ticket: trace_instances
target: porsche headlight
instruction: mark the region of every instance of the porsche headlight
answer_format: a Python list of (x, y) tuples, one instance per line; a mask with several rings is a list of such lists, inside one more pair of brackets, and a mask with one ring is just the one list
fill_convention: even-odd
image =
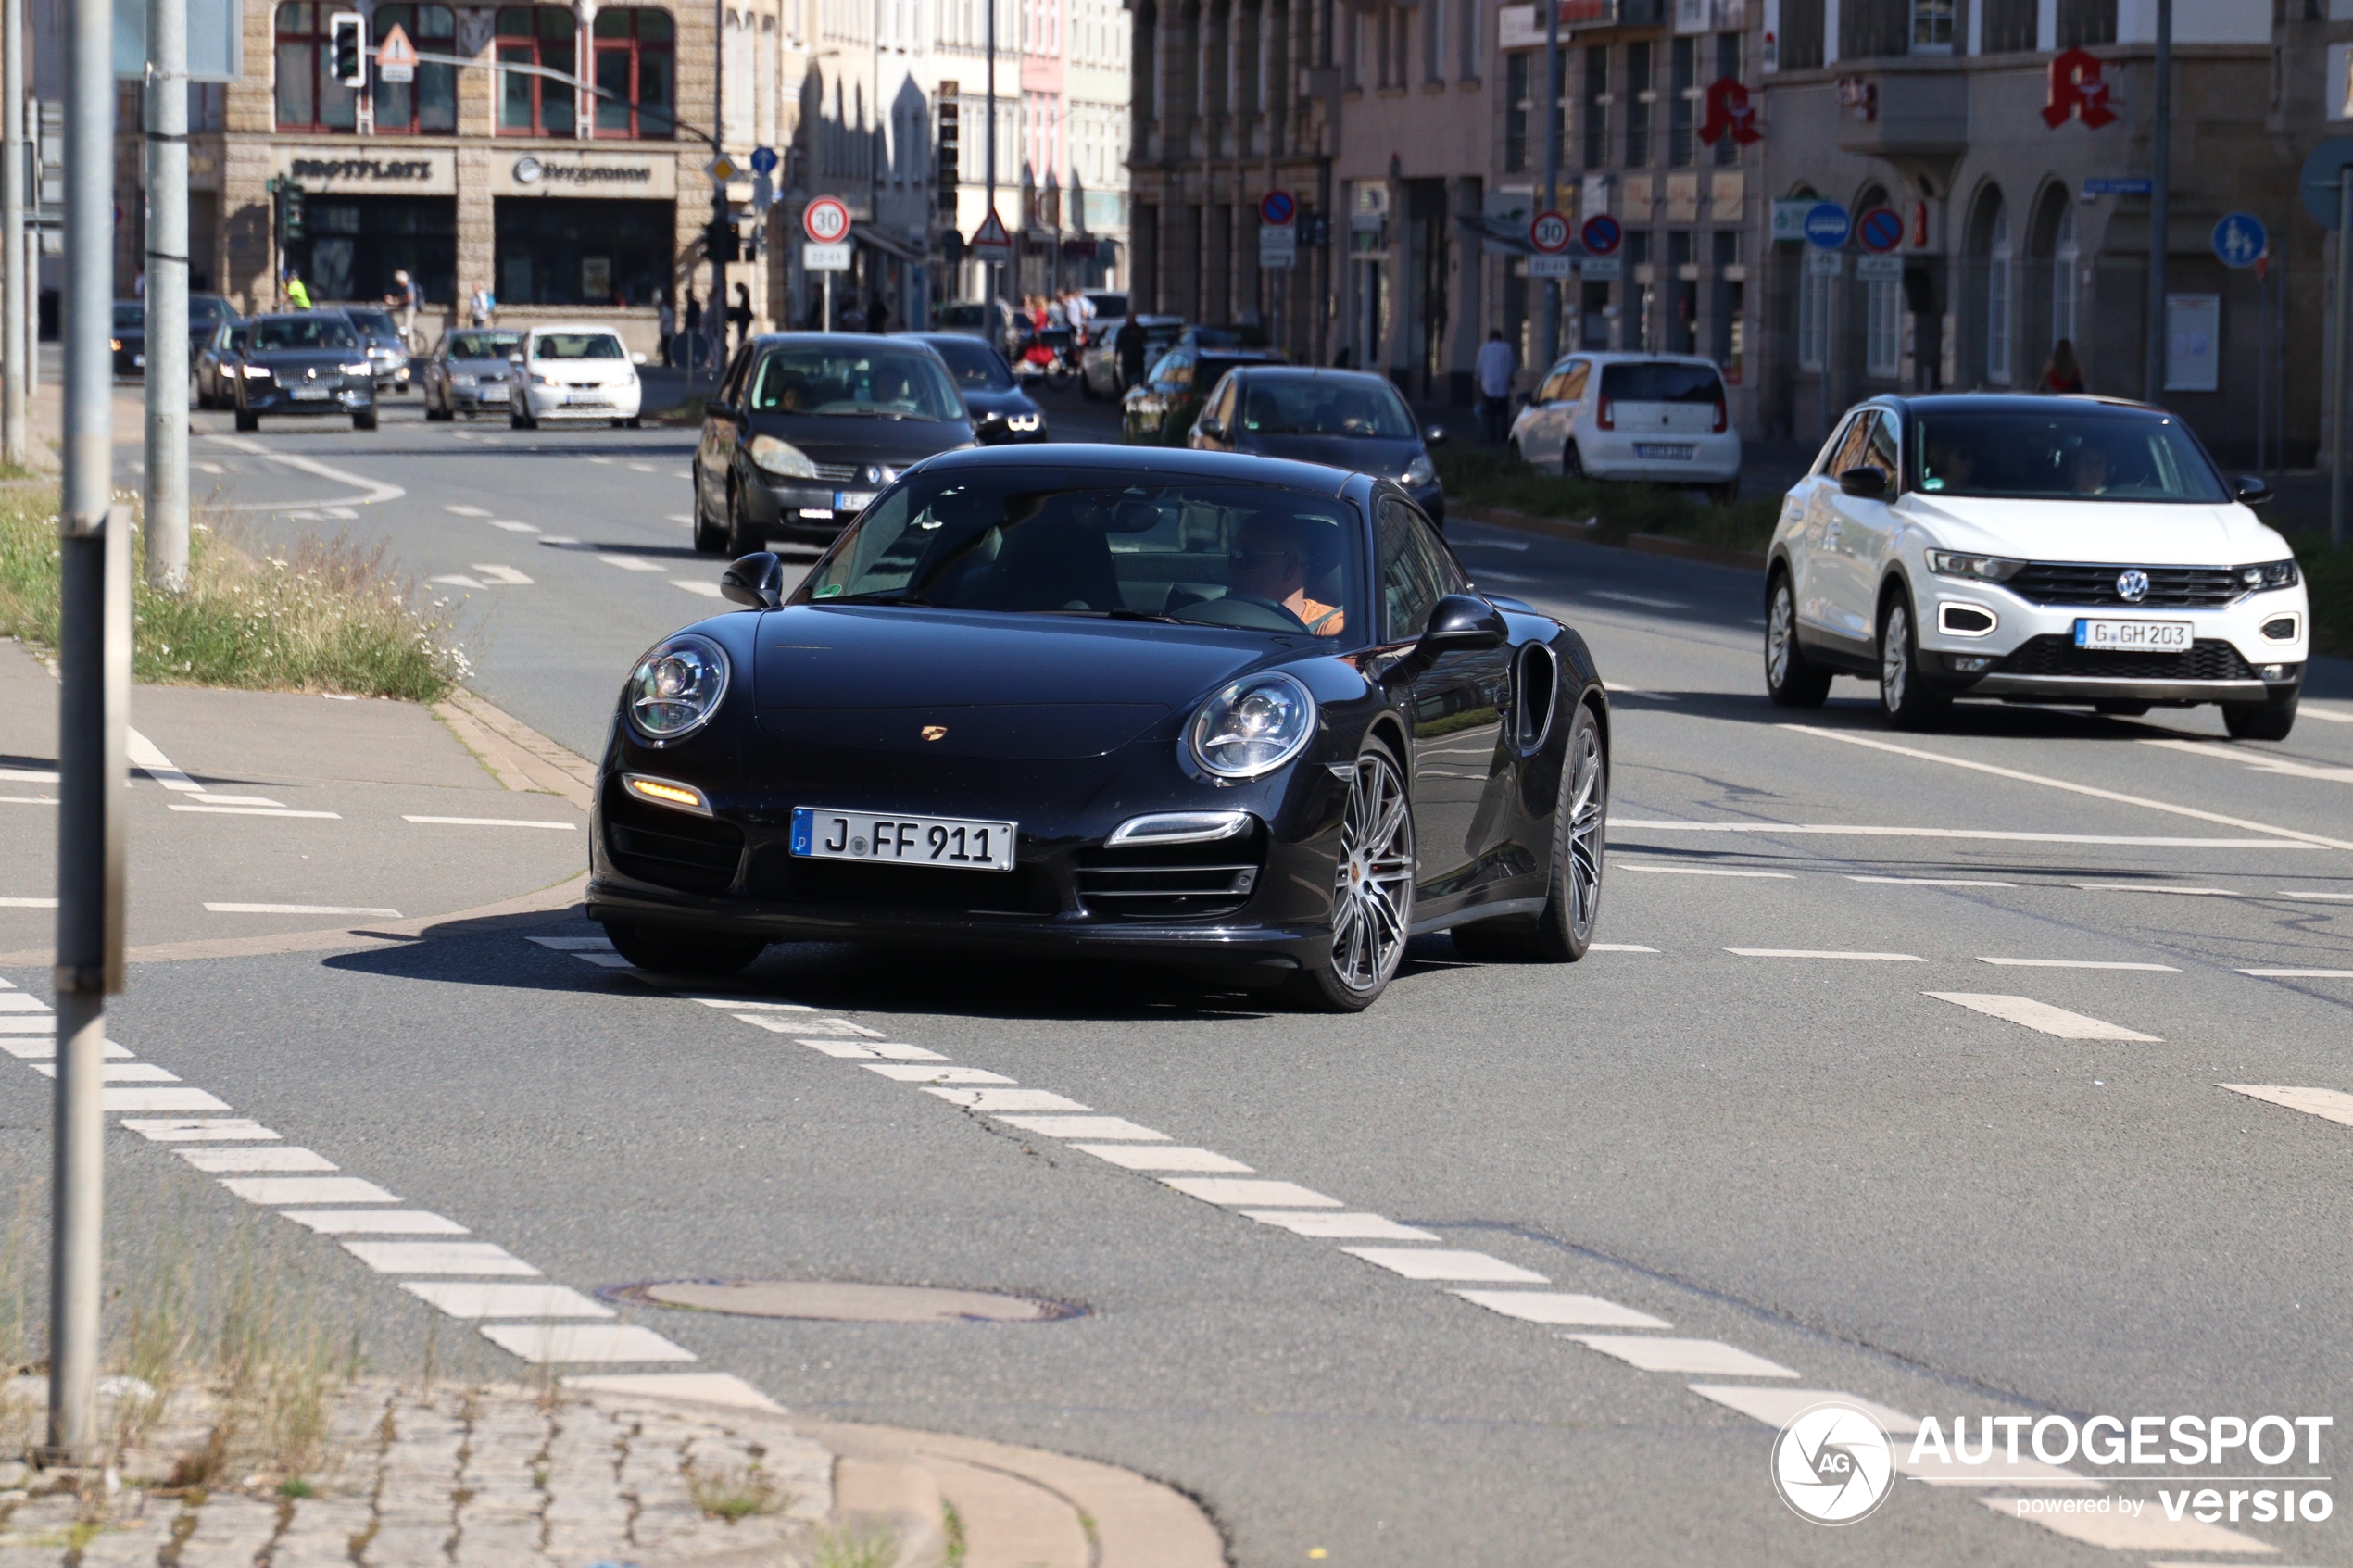
[(729, 662), (724, 650), (711, 638), (683, 633), (654, 646), (633, 671), (624, 692), (624, 711), (640, 736), (657, 746), (670, 745), (706, 724), (724, 696), (729, 678)]
[(1989, 556), (1930, 549), (1926, 554), (1927, 562), (1931, 571), (1945, 576), (1990, 582), (2006, 581), (2027, 564), (2022, 560)]
[(749, 455), (755, 465), (765, 471), (784, 477), (818, 478), (817, 470), (812, 459), (797, 446), (772, 435), (759, 434), (752, 438), (748, 448)]
[(1316, 710), (1314, 698), (1301, 682), (1286, 673), (1261, 673), (1230, 684), (1202, 704), (1188, 731), (1191, 759), (1204, 771), (1219, 778), (1241, 780), (1257, 777), (1287, 764), (1298, 755), (1315, 733)]
[(1408, 486), (1420, 486), (1428, 484), (1436, 479), (1436, 472), (1432, 459), (1426, 454), (1417, 456), (1401, 474), (1401, 483)]

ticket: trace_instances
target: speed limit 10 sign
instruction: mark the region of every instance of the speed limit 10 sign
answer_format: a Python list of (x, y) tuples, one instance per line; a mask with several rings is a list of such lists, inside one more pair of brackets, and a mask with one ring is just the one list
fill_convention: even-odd
[(1569, 246), (1572, 230), (1568, 220), (1560, 211), (1546, 211), (1536, 215), (1530, 221), (1529, 237), (1531, 245), (1539, 251), (1549, 255), (1563, 252)]
[(839, 241), (847, 235), (851, 222), (849, 212), (842, 201), (831, 196), (819, 196), (811, 201), (805, 210), (803, 220), (804, 232), (810, 240), (821, 244), (829, 244)]

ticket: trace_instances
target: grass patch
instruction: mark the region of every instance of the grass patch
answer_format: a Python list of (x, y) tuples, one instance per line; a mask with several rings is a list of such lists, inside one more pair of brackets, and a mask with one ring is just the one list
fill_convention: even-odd
[[(133, 680), (144, 683), (335, 693), (433, 701), (471, 671), (463, 654), (449, 642), (449, 625), (391, 565), (382, 546), (366, 550), (345, 537), (280, 550), (201, 521), (192, 528), (189, 589), (180, 596), (147, 588), (139, 568), (145, 535), (133, 535)], [(59, 561), (55, 493), (0, 498), (0, 633), (51, 650), (57, 643)]]
[(1433, 453), (1451, 508), (1493, 507), (1582, 524), (1591, 519), (1601, 542), (1617, 544), (1637, 533), (1672, 537), (1720, 548), (1762, 551), (1770, 539), (1780, 511), (1776, 497), (1745, 498), (1725, 507), (1713, 504), (1696, 491), (1681, 487), (1564, 479), (1520, 463), (1504, 448), (1444, 446)]
[(2324, 532), (2289, 535), (2306, 581), (2310, 606), (2313, 652), (2353, 658), (2353, 546), (2333, 547)]
[(815, 1568), (890, 1568), (898, 1562), (900, 1543), (897, 1531), (883, 1527), (841, 1527), (824, 1528), (818, 1533), (815, 1543)]
[(791, 1490), (755, 1463), (748, 1466), (707, 1466), (689, 1460), (684, 1470), (684, 1480), (690, 1498), (704, 1513), (732, 1524), (747, 1517), (779, 1512), (790, 1505)]

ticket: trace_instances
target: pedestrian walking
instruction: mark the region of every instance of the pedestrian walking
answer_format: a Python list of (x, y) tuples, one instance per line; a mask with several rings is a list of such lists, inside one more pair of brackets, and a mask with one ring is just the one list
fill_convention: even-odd
[(422, 302), (420, 291), (406, 269), (396, 269), (393, 277), (393, 289), (384, 297), (384, 304), (395, 309), (401, 337), (405, 345), (413, 350), (416, 346), (415, 334), (416, 317)]
[(685, 327), (683, 341), (678, 349), (679, 358), (684, 361), (682, 368), (688, 369), (691, 374), (694, 367), (695, 345), (701, 340), (703, 307), (698, 295), (689, 288), (685, 313)]
[(1147, 340), (1146, 334), (1136, 315), (1131, 313), (1125, 319), (1114, 336), (1114, 346), (1119, 368), (1123, 393), (1139, 384), (1143, 379)]
[(739, 282), (736, 286), (736, 300), (728, 314), (730, 323), (734, 330), (734, 345), (739, 349), (749, 339), (753, 320), (753, 311), (748, 284)]
[(664, 292), (658, 295), (658, 327), (659, 338), (657, 361), (665, 365), (669, 363), (677, 324), (675, 308), (668, 293)]
[(308, 290), (297, 271), (290, 267), (287, 270), (284, 290), (288, 301), (296, 310), (307, 310), (312, 308), (312, 301)]
[(1516, 358), (1500, 329), (1494, 329), (1478, 354), (1475, 364), (1475, 378), (1480, 401), (1479, 409), (1485, 438), (1490, 445), (1502, 445), (1508, 435), (1512, 384), (1517, 370)]
[(865, 330), (870, 333), (885, 333), (889, 330), (890, 313), (885, 300), (878, 295), (874, 299), (865, 316)]
[(488, 285), (477, 285), (471, 297), (470, 306), (470, 320), (472, 326), (477, 329), (484, 329), (492, 326), (497, 307), (496, 300)]
[(2055, 345), (2038, 384), (2038, 391), (2056, 394), (2080, 394), (2085, 390), (2085, 383), (2070, 339), (2061, 338)]

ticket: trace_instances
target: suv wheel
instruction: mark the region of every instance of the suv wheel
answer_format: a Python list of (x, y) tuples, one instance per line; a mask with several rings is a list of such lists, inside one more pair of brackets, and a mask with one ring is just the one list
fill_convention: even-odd
[(1931, 688), (1920, 671), (1909, 598), (1899, 587), (1890, 591), (1881, 619), (1880, 656), (1881, 706), (1893, 726), (1904, 730), (1930, 730), (1941, 727), (1948, 715), (1952, 699), (1948, 694)]
[(1769, 583), (1764, 662), (1768, 695), (1777, 707), (1818, 708), (1824, 703), (1831, 688), (1833, 671), (1808, 661), (1797, 638), (1792, 583), (1787, 571), (1776, 571)]
[(2294, 727), (2301, 688), (2293, 688), (2271, 694), (2261, 702), (2221, 703), (2221, 713), (2229, 734), (2235, 740), (2282, 741), (2288, 737)]

